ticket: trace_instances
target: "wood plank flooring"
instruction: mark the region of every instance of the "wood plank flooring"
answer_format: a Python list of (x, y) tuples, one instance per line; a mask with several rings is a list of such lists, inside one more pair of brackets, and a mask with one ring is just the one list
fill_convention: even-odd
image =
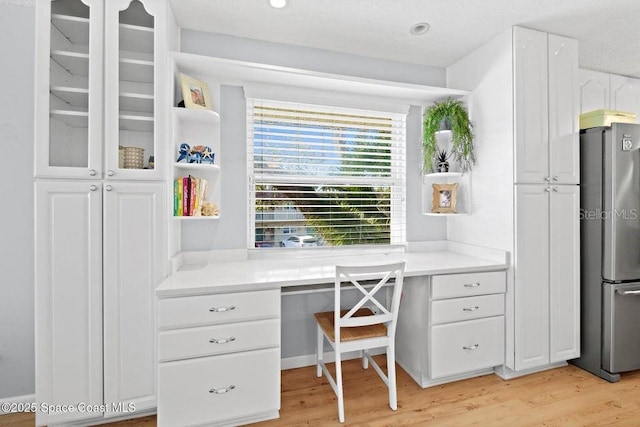
[[(507, 381), (492, 375), (421, 389), (402, 369), (398, 368), (398, 411), (389, 410), (387, 389), (372, 369), (362, 370), (359, 360), (343, 362), (346, 425), (387, 426), (427, 425), (432, 426), (466, 426), (471, 425), (494, 426), (640, 426), (640, 371), (623, 375), (621, 382), (611, 384), (571, 365)], [(279, 419), (256, 424), (255, 427), (326, 425), (338, 425), (335, 396), (325, 378), (315, 378), (315, 367), (307, 367), (282, 372), (282, 406)], [(30, 414), (0, 415), (0, 427), (33, 427), (35, 418)], [(155, 416), (109, 424), (109, 427), (155, 427)], [(384, 357), (376, 356), (378, 363), (384, 367)]]

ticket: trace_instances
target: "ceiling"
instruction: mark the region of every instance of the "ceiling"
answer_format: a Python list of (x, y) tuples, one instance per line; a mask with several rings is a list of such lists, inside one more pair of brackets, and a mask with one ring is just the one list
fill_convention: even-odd
[[(449, 66), (510, 26), (518, 25), (579, 39), (579, 58), (581, 67), (640, 78), (640, 0), (290, 0), (284, 9), (275, 9), (269, 6), (267, 0), (170, 0), (179, 26), (184, 28), (288, 44), (318, 48), (397, 61), (441, 67)], [(420, 22), (428, 22), (432, 28), (425, 34), (416, 36), (409, 33), (410, 26)]]

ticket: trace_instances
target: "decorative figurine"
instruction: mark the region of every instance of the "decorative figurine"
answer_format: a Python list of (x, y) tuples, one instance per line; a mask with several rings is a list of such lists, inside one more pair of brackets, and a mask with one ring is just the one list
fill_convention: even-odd
[(203, 154), (201, 159), (203, 163), (207, 163), (214, 164), (215, 155), (210, 147), (206, 146), (204, 148)]
[(190, 162), (190, 152), (191, 150), (189, 145), (185, 143), (180, 144), (179, 152), (179, 156), (176, 162), (180, 162), (182, 159), (186, 159), (187, 162)]
[(214, 162), (215, 155), (212, 150), (209, 146), (197, 145), (192, 148), (186, 143), (181, 143), (179, 150), (179, 156), (176, 162), (179, 162), (184, 159), (188, 163), (206, 163), (213, 164)]

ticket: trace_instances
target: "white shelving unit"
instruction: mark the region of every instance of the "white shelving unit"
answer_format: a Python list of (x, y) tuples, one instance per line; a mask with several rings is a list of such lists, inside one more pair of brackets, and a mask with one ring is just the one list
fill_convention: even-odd
[[(220, 116), (217, 111), (172, 107), (174, 135), (171, 152), (173, 175), (173, 181), (182, 177), (191, 175), (208, 181), (208, 190), (205, 196), (205, 200), (214, 204), (221, 208), (220, 203)], [(186, 143), (192, 148), (199, 145), (210, 147), (214, 154), (214, 163), (189, 163), (185, 161), (175, 162), (179, 155), (179, 148), (182, 143)], [(173, 217), (180, 221), (187, 221), (218, 220), (221, 215), (207, 216), (181, 216), (175, 215), (174, 200), (175, 194), (172, 190), (171, 206)], [(175, 67), (175, 105), (183, 98), (178, 77), (181, 71), (179, 67)], [(219, 85), (213, 83), (208, 83), (209, 89), (212, 94), (219, 93)], [(217, 101), (214, 105), (219, 105)]]

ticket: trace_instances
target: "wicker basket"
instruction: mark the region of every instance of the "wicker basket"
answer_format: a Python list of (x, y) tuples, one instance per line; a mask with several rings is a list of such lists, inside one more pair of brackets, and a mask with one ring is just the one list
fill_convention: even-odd
[(144, 149), (136, 147), (123, 147), (123, 167), (126, 169), (143, 169), (144, 157)]

